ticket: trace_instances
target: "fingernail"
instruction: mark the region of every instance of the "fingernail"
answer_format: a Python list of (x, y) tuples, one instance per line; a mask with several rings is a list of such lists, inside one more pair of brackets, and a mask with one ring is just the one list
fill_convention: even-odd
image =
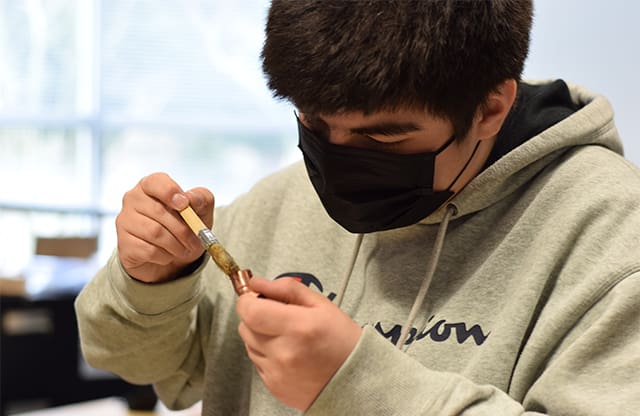
[(172, 198), (172, 202), (175, 208), (179, 210), (181, 210), (187, 207), (189, 203), (189, 202), (188, 198), (184, 195), (179, 193), (175, 193)]

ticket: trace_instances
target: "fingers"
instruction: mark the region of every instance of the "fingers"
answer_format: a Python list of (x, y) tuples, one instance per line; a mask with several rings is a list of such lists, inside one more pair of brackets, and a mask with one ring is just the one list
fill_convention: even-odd
[(324, 302), (325, 298), (320, 294), (310, 289), (293, 278), (282, 278), (272, 281), (256, 277), (249, 281), (250, 289), (263, 295), (269, 299), (278, 301), (282, 303), (305, 306), (312, 306), (320, 302)]
[(184, 209), (190, 203), (188, 198), (178, 184), (165, 173), (156, 173), (142, 178), (138, 185), (145, 194), (159, 201), (164, 205), (178, 211)]
[(272, 336), (280, 334), (287, 330), (288, 324), (293, 321), (293, 316), (297, 313), (302, 313), (302, 310), (295, 307), (295, 305), (288, 305), (275, 300), (267, 299), (248, 295), (244, 295), (239, 297), (236, 308), (241, 319), (248, 328), (252, 331), (263, 335)]
[(124, 232), (142, 240), (165, 249), (174, 256), (179, 258), (184, 256), (186, 251), (196, 252), (201, 251), (200, 243), (175, 210), (166, 206), (163, 202), (155, 198), (154, 194), (150, 195), (144, 192), (142, 182), (155, 183), (147, 177), (140, 182), (140, 186), (127, 193), (123, 201), (123, 208), (116, 221), (116, 225), (119, 232)]
[(310, 307), (322, 302), (328, 302), (323, 296), (293, 279), (283, 278), (273, 281), (269, 281), (255, 276), (249, 282), (251, 289), (265, 297), (259, 297), (247, 295), (240, 296), (237, 303), (237, 311), (241, 319), (250, 330), (263, 335), (272, 336), (280, 334), (288, 330), (296, 331), (296, 325), (303, 325), (304, 316), (308, 312)]
[(214, 199), (212, 193), (204, 188), (196, 188), (186, 192), (170, 177), (164, 173), (155, 173), (144, 178), (131, 190), (124, 195), (121, 211), (116, 219), (116, 229), (118, 237), (118, 250), (123, 267), (131, 276), (147, 282), (161, 281), (177, 276), (184, 267), (197, 260), (203, 250), (201, 243), (184, 221), (178, 211), (191, 204), (207, 224), (211, 224), (213, 220), (213, 209)]
[(139, 184), (143, 192), (147, 195), (159, 201), (164, 205), (177, 211), (181, 211), (189, 204), (210, 228), (213, 214), (214, 200), (213, 194), (207, 189), (202, 187), (194, 188), (185, 193), (178, 184), (165, 173), (155, 173), (142, 179)]
[(209, 228), (212, 228), (213, 224), (213, 212), (215, 204), (214, 195), (207, 188), (198, 187), (185, 192), (189, 200), (189, 203), (196, 213)]
[(357, 343), (362, 331), (359, 325), (327, 299), (293, 279), (279, 279), (275, 281), (269, 281), (259, 278), (252, 278), (251, 288), (264, 294), (267, 298), (246, 294), (239, 297), (237, 303), (237, 311), (241, 320), (238, 331), (244, 343), (248, 356), (255, 365), (262, 380), (267, 388), (276, 398), (289, 406), (305, 411), (346, 359)]
[(257, 359), (265, 357), (265, 354), (260, 351), (259, 346), (264, 344), (269, 341), (272, 337), (263, 335), (252, 331), (242, 322), (238, 325), (238, 332), (243, 341), (244, 341), (247, 352), (252, 359), (255, 358)]
[[(147, 206), (140, 206), (136, 208), (138, 214), (134, 221), (122, 221), (117, 219), (124, 239), (129, 239), (128, 243), (133, 246), (137, 246), (137, 251), (144, 253), (147, 261), (158, 264), (169, 263), (172, 257), (186, 261), (196, 252), (200, 251), (199, 241), (190, 234), (188, 230), (184, 230), (179, 222), (180, 220), (158, 206), (151, 208)], [(160, 205), (157, 201), (150, 205)]]

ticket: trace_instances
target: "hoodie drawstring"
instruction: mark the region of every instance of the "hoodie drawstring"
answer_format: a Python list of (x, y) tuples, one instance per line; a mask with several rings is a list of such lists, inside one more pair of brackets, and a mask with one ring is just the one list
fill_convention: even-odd
[[(451, 217), (457, 213), (455, 205), (449, 204), (446, 208), (445, 214), (439, 226), (425, 277), (418, 292), (406, 321), (402, 328), (400, 336), (397, 340), (395, 346), (401, 349), (407, 337), (414, 320), (424, 300), (436, 270), (442, 248), (444, 244), (444, 239)], [(337, 306), (340, 307), (354, 267), (361, 245), (363, 238), (363, 234), (358, 234), (352, 252), (349, 265), (344, 274), (337, 294), (335, 300)]]
[(350, 263), (344, 275), (336, 297), (336, 303), (338, 307), (340, 307), (348, 284), (359, 252), (363, 237), (363, 234), (358, 234), (356, 240), (350, 259)]
[(444, 244), (444, 239), (448, 226), (450, 218), (458, 212), (454, 205), (447, 205), (445, 214), (439, 227), (425, 277), (422, 283), (406, 321), (402, 328), (400, 336), (397, 340), (395, 346), (401, 349), (406, 340), (411, 327), (420, 307), (421, 307), (436, 270), (442, 248)]

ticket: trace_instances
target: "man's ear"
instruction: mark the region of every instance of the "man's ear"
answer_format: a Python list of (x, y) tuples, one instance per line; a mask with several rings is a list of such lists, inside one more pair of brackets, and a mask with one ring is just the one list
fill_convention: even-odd
[(501, 128), (515, 101), (517, 90), (517, 83), (515, 79), (509, 79), (502, 82), (494, 91), (490, 93), (485, 101), (480, 107), (476, 115), (475, 123), (476, 137), (480, 140), (488, 139), (495, 137)]

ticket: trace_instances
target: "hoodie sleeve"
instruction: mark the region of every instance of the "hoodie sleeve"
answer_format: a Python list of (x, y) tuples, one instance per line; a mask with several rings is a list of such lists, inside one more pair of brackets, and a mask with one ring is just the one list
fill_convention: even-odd
[[(640, 273), (636, 273), (621, 282), (593, 306), (562, 339), (548, 341), (559, 346), (542, 369), (530, 368), (526, 376), (532, 376), (523, 397), (515, 399), (492, 385), (479, 385), (461, 375), (430, 370), (408, 355), (394, 347), (371, 327), (366, 327), (354, 351), (319, 396), (306, 414), (310, 416), (332, 414), (367, 415), (440, 415), (444, 416), (509, 415), (557, 415), (608, 416), (636, 414), (640, 406), (640, 304)], [(524, 381), (512, 380), (512, 385)]]
[(198, 320), (211, 314), (201, 310), (205, 304), (199, 305), (204, 292), (200, 277), (205, 262), (190, 276), (160, 284), (146, 284), (132, 279), (121, 266), (118, 256), (114, 254), (105, 266), (82, 290), (75, 302), (82, 352), (89, 365), (112, 372), (134, 384), (155, 384), (156, 392), (169, 408), (184, 408), (200, 400), (203, 380), (203, 362), (200, 328), (205, 326), (198, 324)]

